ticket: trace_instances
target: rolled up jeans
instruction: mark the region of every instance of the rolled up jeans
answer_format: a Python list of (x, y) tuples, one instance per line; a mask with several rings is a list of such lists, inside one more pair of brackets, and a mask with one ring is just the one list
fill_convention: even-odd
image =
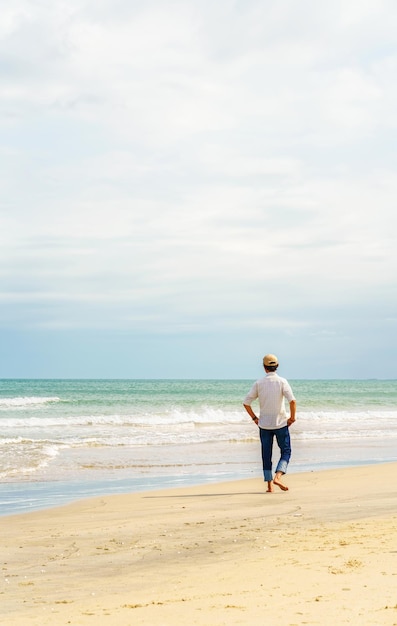
[(291, 454), (291, 447), (289, 430), (288, 426), (277, 429), (259, 429), (260, 433), (264, 479), (266, 481), (270, 481), (273, 479), (272, 468), (272, 454), (274, 437), (275, 437), (280, 451), (280, 459), (276, 468), (276, 473), (279, 472), (286, 473)]

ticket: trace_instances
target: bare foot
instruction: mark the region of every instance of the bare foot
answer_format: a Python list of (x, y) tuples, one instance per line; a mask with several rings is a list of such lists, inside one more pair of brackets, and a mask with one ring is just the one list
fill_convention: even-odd
[(283, 491), (288, 491), (288, 487), (282, 483), (279, 479), (274, 479), (273, 482), (276, 485)]
[(266, 493), (272, 493), (274, 492), (273, 485), (273, 481), (268, 481), (267, 483), (268, 487)]

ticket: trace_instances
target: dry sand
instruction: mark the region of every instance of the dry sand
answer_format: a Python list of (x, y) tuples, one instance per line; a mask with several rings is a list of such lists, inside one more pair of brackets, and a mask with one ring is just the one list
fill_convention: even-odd
[(95, 498), (56, 509), (0, 518), (2, 585), (0, 592), (0, 623), (9, 626), (82, 625), (147, 626), (226, 625), (290, 626), (307, 624), (328, 625), (397, 625), (397, 463), (291, 475), (285, 478), (290, 490), (266, 495), (264, 482), (258, 479), (191, 487), (174, 490)]

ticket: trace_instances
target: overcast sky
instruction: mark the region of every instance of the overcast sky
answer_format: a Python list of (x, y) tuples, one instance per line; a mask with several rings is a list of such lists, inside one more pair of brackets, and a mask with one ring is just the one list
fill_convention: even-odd
[(261, 375), (261, 358), (267, 352), (276, 352), (281, 362), (280, 372), (292, 378), (397, 378), (396, 356), (397, 44), (396, 0), (63, 0), (2, 0), (0, 30), (0, 201), (0, 305), (1, 377), (150, 377), (251, 378)]

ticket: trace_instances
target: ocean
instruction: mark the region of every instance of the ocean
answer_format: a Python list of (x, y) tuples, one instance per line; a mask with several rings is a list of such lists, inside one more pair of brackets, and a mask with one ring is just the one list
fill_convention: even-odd
[[(242, 401), (252, 384), (251, 380), (0, 380), (0, 515), (14, 514), (62, 504), (85, 497), (262, 476), (258, 430), (243, 408)], [(397, 380), (290, 380), (298, 404), (297, 421), (291, 428), (293, 452), (289, 472), (316, 471), (327, 468), (397, 461)]]

